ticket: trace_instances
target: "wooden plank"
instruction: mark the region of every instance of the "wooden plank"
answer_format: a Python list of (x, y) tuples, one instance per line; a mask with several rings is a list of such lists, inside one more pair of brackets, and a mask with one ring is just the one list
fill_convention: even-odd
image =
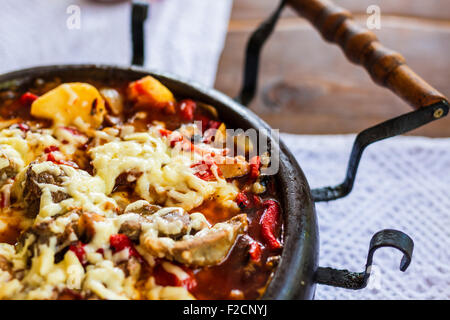
[[(357, 0), (334, 0), (335, 3), (355, 13), (365, 13), (368, 6), (373, 5), (378, 5), (381, 9), (382, 15), (390, 15), (413, 16), (437, 19), (450, 19), (450, 1), (446, 0)], [(231, 18), (232, 20), (255, 19), (260, 19), (267, 16), (277, 5), (278, 1), (274, 0), (235, 0)], [(288, 17), (295, 16), (295, 13), (289, 9), (284, 12), (283, 16)]]
[[(271, 125), (284, 131), (295, 133), (316, 134), (344, 133), (357, 132), (369, 126), (410, 110), (408, 106), (388, 91), (373, 84), (363, 69), (349, 63), (337, 47), (324, 42), (310, 26), (300, 20), (287, 18), (282, 21), (263, 52), (259, 95), (250, 107)], [(388, 17), (383, 20), (382, 29), (376, 32), (385, 45), (402, 53), (412, 68), (431, 84), (450, 97), (450, 57), (450, 27), (449, 22), (408, 18)], [(229, 33), (224, 51), (219, 65), (216, 88), (234, 97), (240, 88), (244, 47), (249, 34), (254, 27), (257, 21), (234, 21), (234, 30)], [(444, 119), (417, 130), (413, 134), (433, 136), (450, 136), (450, 119)]]

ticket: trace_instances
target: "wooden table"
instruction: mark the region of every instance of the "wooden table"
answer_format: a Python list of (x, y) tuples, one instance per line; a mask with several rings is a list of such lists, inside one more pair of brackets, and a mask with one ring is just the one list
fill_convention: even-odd
[[(263, 50), (258, 96), (250, 107), (272, 126), (286, 132), (308, 134), (323, 134), (354, 133), (387, 119), (409, 111), (409, 107), (386, 89), (379, 87), (373, 83), (363, 69), (348, 62), (338, 47), (325, 42), (309, 23), (295, 15), (291, 8), (286, 8), (275, 32)], [(336, 3), (352, 11), (357, 21), (365, 25), (368, 16), (366, 10), (369, 5), (376, 4), (381, 8), (381, 30), (373, 30), (384, 45), (401, 53), (405, 56), (410, 67), (441, 92), (450, 98), (450, 0), (335, 0)], [(250, 34), (263, 19), (268, 16), (277, 4), (278, 0), (234, 0), (234, 4), (225, 47), (220, 61), (215, 87), (230, 96), (236, 96), (241, 83), (243, 58), (246, 42)], [(412, 134), (436, 137), (450, 137), (450, 116), (412, 132)]]

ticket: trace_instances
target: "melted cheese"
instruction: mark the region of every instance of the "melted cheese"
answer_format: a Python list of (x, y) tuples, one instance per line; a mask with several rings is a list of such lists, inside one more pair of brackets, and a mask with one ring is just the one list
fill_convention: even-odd
[(41, 130), (38, 132), (33, 132), (29, 131), (25, 133), (18, 129), (4, 129), (0, 131), (0, 151), (4, 151), (12, 159), (25, 166), (43, 154), (46, 147), (53, 146), (59, 146), (62, 144), (52, 136), (52, 130)]
[[(49, 239), (49, 244), (39, 246), (39, 254), (32, 259), (31, 267), (25, 273), (24, 277), (21, 282), (6, 275), (4, 270), (0, 277), (0, 297), (8, 299), (52, 299), (55, 295), (55, 289), (60, 289), (67, 288), (76, 290), (81, 288), (85, 272), (83, 267), (74, 253), (69, 250), (65, 255), (63, 260), (56, 264), (54, 260), (55, 252), (56, 238), (54, 237)], [(10, 255), (11, 260), (15, 261), (20, 260), (24, 264), (26, 257), (26, 247), (21, 251)], [(5, 255), (5, 247), (0, 249), (0, 255)]]
[(169, 262), (163, 262), (162, 265), (163, 269), (169, 273), (173, 274), (181, 281), (185, 280), (189, 278), (189, 275), (181, 268)]
[(6, 144), (1, 145), (0, 143), (0, 170), (8, 167), (12, 165), (15, 166), (18, 171), (22, 169), (25, 165), (25, 163), (21, 154), (15, 149), (11, 146)]
[[(47, 161), (33, 165), (33, 171), (37, 174), (44, 172), (48, 172), (57, 176), (63, 175), (62, 179), (63, 183), (59, 186), (52, 184), (40, 183), (39, 186), (42, 192), (39, 213), (36, 219), (37, 224), (46, 218), (67, 212), (75, 208), (81, 208), (87, 211), (96, 213), (107, 216), (113, 214), (117, 206), (116, 201), (105, 194), (105, 183), (99, 176), (92, 176), (84, 170), (80, 170), (64, 165), (56, 165), (52, 162)], [(19, 174), (13, 187), (13, 192), (16, 197), (20, 199), (23, 193), (25, 174), (27, 167)], [(70, 197), (57, 203), (53, 201), (52, 192), (63, 192)]]
[(86, 274), (86, 278), (83, 286), (85, 290), (90, 290), (100, 297), (100, 298), (114, 300), (122, 300), (127, 298), (124, 294), (125, 275), (121, 269), (115, 267), (111, 261), (105, 260), (94, 266), (88, 266)]
[(30, 159), (33, 155), (29, 156), (30, 149), (26, 140), (24, 139), (22, 130), (17, 129), (4, 129), (0, 131), (0, 145), (9, 146), (7, 147), (2, 147), (6, 150), (11, 150), (12, 149), (16, 152), (16, 156), (20, 155), (21, 162), (25, 164), (29, 163), (28, 159)]

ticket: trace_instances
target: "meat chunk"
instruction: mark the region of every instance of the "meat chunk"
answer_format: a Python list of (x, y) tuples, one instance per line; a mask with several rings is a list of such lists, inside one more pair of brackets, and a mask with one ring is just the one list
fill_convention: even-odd
[[(41, 163), (36, 163), (30, 164), (25, 174), (24, 180), (22, 197), (27, 208), (27, 214), (31, 217), (35, 217), (39, 212), (42, 193), (43, 193), (42, 188), (46, 185), (51, 185), (59, 187), (63, 184), (66, 177), (67, 176), (60, 166), (51, 162), (45, 162)], [(70, 197), (67, 193), (59, 190), (51, 191), (52, 201), (58, 203)]]
[(138, 219), (133, 219), (125, 220), (121, 225), (119, 232), (128, 236), (133, 242), (139, 242), (142, 229), (142, 223), (152, 224), (157, 231), (159, 237), (169, 237), (173, 239), (177, 239), (189, 233), (193, 228), (190, 216), (186, 211), (181, 208), (162, 208), (158, 206), (152, 205), (142, 199), (127, 206), (124, 215), (129, 214), (131, 215), (136, 214), (141, 217)]
[(216, 264), (223, 260), (233, 245), (237, 237), (240, 233), (244, 232), (247, 227), (247, 217), (245, 214), (241, 214), (223, 223), (219, 223), (209, 229), (202, 230), (190, 239), (180, 241), (172, 248), (171, 252), (175, 261), (182, 263), (191, 265), (202, 266)]
[(247, 217), (244, 213), (222, 223), (218, 223), (211, 228), (206, 228), (198, 232), (192, 236), (184, 236), (182, 240), (169, 242), (164, 239), (157, 238), (150, 236), (145, 238), (143, 242), (143, 247), (153, 255), (182, 263), (187, 265), (196, 266), (205, 266), (217, 264), (225, 258), (232, 247), (238, 235), (245, 231), (247, 227)]
[(123, 222), (119, 230), (119, 234), (124, 234), (130, 238), (130, 240), (134, 242), (138, 242), (141, 233), (141, 229), (142, 227), (140, 222), (133, 220)]
[(144, 216), (149, 216), (160, 210), (163, 207), (161, 207), (157, 205), (150, 204), (150, 203), (144, 200), (139, 200), (137, 201), (132, 203), (128, 205), (125, 209), (124, 213), (135, 213)]

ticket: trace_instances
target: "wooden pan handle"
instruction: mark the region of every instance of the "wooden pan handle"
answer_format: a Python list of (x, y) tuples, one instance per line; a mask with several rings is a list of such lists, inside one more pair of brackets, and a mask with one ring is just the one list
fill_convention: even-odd
[(383, 46), (374, 33), (356, 24), (350, 12), (327, 0), (288, 0), (288, 4), (302, 16), (312, 23), (320, 32), (325, 40), (338, 44), (342, 49), (349, 60), (364, 67), (377, 84), (388, 88), (415, 109), (446, 100), (445, 96), (431, 86), (406, 65), (405, 59), (402, 55)]

